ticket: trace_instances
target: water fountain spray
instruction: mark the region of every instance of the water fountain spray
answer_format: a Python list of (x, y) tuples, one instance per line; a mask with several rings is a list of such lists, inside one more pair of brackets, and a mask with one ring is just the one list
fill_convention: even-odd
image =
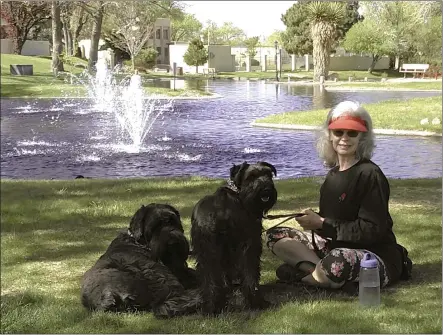
[(94, 100), (96, 109), (101, 112), (109, 112), (114, 114), (119, 124), (121, 129), (131, 140), (131, 144), (137, 153), (141, 149), (144, 139), (151, 129), (155, 121), (164, 111), (171, 110), (173, 103), (173, 99), (161, 99), (155, 95), (147, 95), (144, 90), (142, 84), (142, 79), (137, 70), (131, 77), (123, 78), (119, 83), (114, 77), (113, 71), (109, 70), (105, 59), (100, 59), (96, 65), (96, 72), (95, 77), (91, 77), (89, 81), (90, 90), (89, 88), (90, 95)]

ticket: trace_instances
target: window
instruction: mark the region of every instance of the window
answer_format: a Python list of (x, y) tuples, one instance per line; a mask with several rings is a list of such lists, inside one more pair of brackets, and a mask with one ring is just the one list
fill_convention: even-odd
[(161, 64), (161, 59), (158, 59), (157, 62), (157, 64)]
[(156, 48), (157, 52), (157, 56), (160, 56), (161, 54), (161, 47), (158, 47)]
[(156, 39), (160, 39), (161, 37), (161, 30), (159, 27), (156, 31)]
[(168, 40), (169, 38), (168, 33), (168, 29), (163, 29), (163, 39), (164, 39)]
[(165, 57), (169, 57), (169, 48), (167, 47), (164, 48), (164, 53)]

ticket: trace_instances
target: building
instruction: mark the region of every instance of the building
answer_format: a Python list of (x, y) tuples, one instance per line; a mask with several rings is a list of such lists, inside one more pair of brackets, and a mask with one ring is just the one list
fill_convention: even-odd
[[(235, 62), (234, 55), (231, 54), (231, 46), (221, 45), (210, 45), (205, 47), (209, 50), (208, 62), (203, 65), (198, 67), (198, 73), (204, 73), (204, 69), (214, 68), (216, 72), (230, 72), (235, 71)], [(170, 61), (170, 65), (172, 68), (174, 61), (177, 67), (183, 68), (183, 73), (196, 73), (196, 67), (187, 65), (184, 61), (184, 55), (188, 48), (189, 44), (184, 42), (174, 42), (169, 45)]]
[[(50, 49), (50, 45), (49, 41), (26, 40), (21, 51), (21, 55), (28, 56), (50, 56), (51, 54)], [(9, 22), (3, 18), (1, 18), (0, 25), (0, 47), (1, 53), (6, 54), (13, 54), (13, 41), (14, 40), (7, 38), (6, 28), (9, 24)]]
[[(170, 19), (162, 18), (158, 18), (155, 22), (154, 28), (147, 42), (147, 45), (154, 48), (157, 52), (156, 64), (169, 64), (169, 48), (171, 32), (170, 30), (171, 28)], [(89, 59), (89, 54), (91, 42), (91, 39), (79, 40), (79, 46), (81, 49), (81, 53), (83, 58)], [(109, 49), (107, 50), (99, 51), (99, 58), (104, 58), (108, 60), (108, 62), (112, 58), (110, 54), (113, 50)], [(106, 43), (101, 38), (99, 42), (99, 47)], [(112, 65), (112, 61), (110, 64)]]
[(148, 41), (148, 45), (154, 48), (157, 52), (157, 57), (156, 64), (169, 64), (170, 55), (169, 54), (169, 48), (171, 33), (171, 26), (170, 19), (164, 18), (158, 18), (155, 23), (154, 29)]

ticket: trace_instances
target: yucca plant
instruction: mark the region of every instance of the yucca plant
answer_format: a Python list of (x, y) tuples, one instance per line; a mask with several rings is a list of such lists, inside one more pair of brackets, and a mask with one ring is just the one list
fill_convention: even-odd
[(311, 22), (311, 35), (313, 42), (314, 81), (319, 81), (320, 76), (322, 76), (326, 79), (328, 75), (331, 49), (337, 35), (337, 26), (344, 21), (346, 10), (346, 2), (326, 2), (316, 1), (310, 3), (307, 7), (307, 15)]

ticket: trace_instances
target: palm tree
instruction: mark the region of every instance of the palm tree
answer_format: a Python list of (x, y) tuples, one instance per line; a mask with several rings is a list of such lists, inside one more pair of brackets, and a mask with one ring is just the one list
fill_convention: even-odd
[(326, 79), (328, 75), (331, 49), (337, 35), (337, 26), (344, 20), (346, 11), (346, 3), (340, 2), (328, 2), (316, 1), (308, 4), (307, 9), (307, 16), (311, 23), (311, 35), (313, 43), (314, 81), (319, 81), (321, 75)]

